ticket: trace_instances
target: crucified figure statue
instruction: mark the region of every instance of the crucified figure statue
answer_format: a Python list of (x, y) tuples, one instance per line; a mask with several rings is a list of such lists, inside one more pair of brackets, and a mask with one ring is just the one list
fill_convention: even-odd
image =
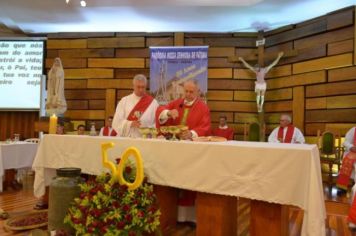
[(273, 67), (278, 63), (280, 59), (284, 54), (283, 52), (280, 52), (277, 57), (270, 65), (266, 67), (262, 67), (262, 68), (257, 65), (254, 67), (249, 64), (241, 57), (238, 58), (244, 65), (246, 67), (255, 73), (257, 78), (256, 79), (255, 84), (256, 100), (257, 104), (258, 112), (262, 112), (263, 110), (264, 96), (266, 91), (267, 85), (266, 87), (265, 77), (272, 67)]

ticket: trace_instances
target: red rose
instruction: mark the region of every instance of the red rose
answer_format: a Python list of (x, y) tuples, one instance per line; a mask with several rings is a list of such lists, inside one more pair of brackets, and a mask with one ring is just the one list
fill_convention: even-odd
[(122, 208), (123, 211), (129, 211), (130, 210), (130, 206), (128, 205), (124, 205)]
[(132, 220), (132, 215), (131, 214), (127, 214), (125, 217), (125, 219), (127, 222), (131, 222)]
[(125, 169), (125, 173), (130, 174), (132, 172), (132, 168), (130, 166), (126, 166)]
[(136, 233), (132, 231), (131, 230), (128, 234), (128, 236), (136, 236)]
[(142, 211), (138, 211), (137, 216), (141, 218), (144, 217), (144, 212)]
[(123, 229), (125, 226), (125, 222), (123, 221), (121, 221), (116, 224), (117, 229)]

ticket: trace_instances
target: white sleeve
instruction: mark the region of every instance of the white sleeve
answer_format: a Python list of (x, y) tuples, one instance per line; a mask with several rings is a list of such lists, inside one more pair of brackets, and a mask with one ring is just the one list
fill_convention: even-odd
[(304, 136), (301, 131), (297, 128), (295, 128), (295, 132), (294, 136), (295, 134), (294, 141), (297, 143), (303, 144), (305, 143), (305, 139)]
[(268, 142), (272, 142), (279, 143), (280, 141), (278, 139), (278, 134), (277, 136), (278, 132), (277, 134), (278, 130), (278, 126), (277, 128), (275, 128), (269, 136), (268, 138)]
[(133, 122), (131, 121), (126, 120), (125, 113), (125, 98), (121, 99), (117, 106), (115, 114), (113, 120), (112, 127), (118, 134), (118, 136), (125, 137), (129, 136), (131, 124)]
[(354, 127), (352, 128), (347, 132), (345, 136), (345, 140), (343, 144), (345, 148), (345, 151), (349, 151), (352, 146), (353, 148), (353, 144), (354, 132), (355, 128)]
[(168, 115), (169, 110), (164, 110), (160, 113), (159, 118), (159, 123), (162, 124), (166, 123), (169, 118)]
[(103, 136), (103, 131), (104, 127), (103, 127), (100, 129), (99, 136)]

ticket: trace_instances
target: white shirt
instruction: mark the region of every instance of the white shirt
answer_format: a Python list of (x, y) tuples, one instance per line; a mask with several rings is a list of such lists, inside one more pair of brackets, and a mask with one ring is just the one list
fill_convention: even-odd
[[(294, 128), (294, 132), (293, 134), (291, 143), (305, 143), (305, 139), (301, 131), (296, 127)], [(268, 142), (276, 142), (280, 143), (280, 141), (278, 139), (278, 132), (280, 127), (278, 127), (273, 130), (268, 139)], [(283, 138), (284, 140), (287, 132), (288, 127), (285, 127), (283, 130)]]
[(355, 127), (352, 128), (347, 132), (345, 136), (345, 140), (343, 144), (345, 148), (345, 151), (348, 152), (354, 145), (354, 141)]
[[(129, 95), (122, 98), (118, 104), (116, 110), (113, 120), (112, 127), (115, 129), (119, 136), (124, 137), (132, 137), (134, 138), (142, 136), (138, 128), (132, 127), (131, 126), (132, 121), (127, 120), (128, 116), (132, 110), (139, 101), (141, 97), (138, 97), (133, 93)], [(155, 127), (155, 113), (159, 105), (157, 101), (154, 99), (143, 114), (141, 116), (139, 120), (141, 121), (141, 127)]]

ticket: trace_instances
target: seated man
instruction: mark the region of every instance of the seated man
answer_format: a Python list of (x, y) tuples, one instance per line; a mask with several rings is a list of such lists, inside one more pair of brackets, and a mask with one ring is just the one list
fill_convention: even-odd
[(77, 134), (80, 135), (85, 135), (85, 126), (81, 124), (77, 126)]
[[(356, 127), (353, 127), (347, 132), (345, 136), (345, 140), (343, 144), (345, 149), (344, 157), (343, 158), (341, 168), (338, 176), (337, 183), (338, 191), (338, 195), (346, 194), (346, 192), (348, 188), (349, 180), (353, 177), (356, 184), (356, 178), (355, 173), (352, 177), (352, 173), (356, 168), (356, 161), (355, 163), (356, 157)], [(356, 186), (353, 187), (353, 193), (355, 188), (356, 191)]]
[(113, 116), (109, 116), (107, 119), (107, 121), (106, 126), (102, 127), (99, 133), (99, 136), (117, 136), (117, 133), (116, 132), (112, 127)]
[(286, 114), (282, 114), (280, 117), (280, 126), (274, 129), (270, 135), (268, 139), (268, 142), (284, 143), (301, 143), (301, 144), (305, 143), (305, 139), (302, 133), (298, 128), (294, 127), (291, 123), (291, 118), (290, 116)]
[(216, 128), (212, 130), (212, 134), (215, 136), (225, 137), (228, 140), (233, 140), (233, 136), (234, 134), (233, 129), (227, 126), (227, 117), (224, 115), (220, 115), (219, 120), (219, 127)]
[[(164, 125), (185, 125), (189, 128), (180, 134), (180, 139), (189, 140), (195, 137), (210, 135), (210, 114), (209, 109), (205, 102), (199, 98), (199, 86), (195, 80), (189, 80), (184, 83), (184, 97), (171, 102), (165, 106), (162, 106), (157, 109), (156, 117), (157, 121), (156, 126), (158, 127)], [(182, 190), (179, 195), (178, 204), (178, 222), (195, 222), (195, 210), (194, 203), (195, 205), (196, 192)]]

